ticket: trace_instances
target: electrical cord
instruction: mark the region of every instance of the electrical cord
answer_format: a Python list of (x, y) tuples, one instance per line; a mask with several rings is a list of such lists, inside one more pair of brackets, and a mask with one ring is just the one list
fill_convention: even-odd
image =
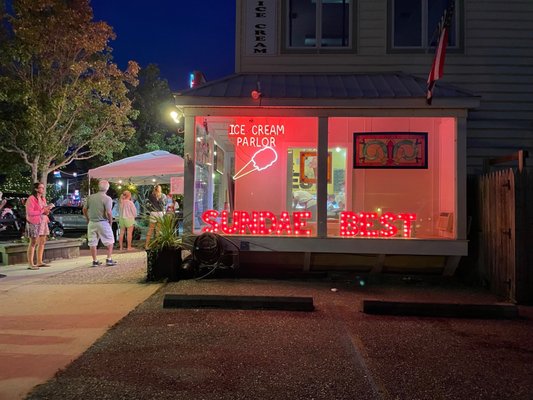
[[(224, 242), (222, 241), (228, 242), (234, 246), (237, 251), (237, 255), (239, 252), (239, 247), (232, 241), (226, 238), (216, 234), (208, 232), (205, 232), (195, 238), (192, 250), (192, 254), (193, 260), (204, 266), (212, 268), (207, 273), (195, 279), (200, 280), (212, 274), (222, 266), (221, 258), (225, 255), (224, 248)], [(224, 266), (227, 268), (231, 268), (236, 269), (235, 263), (230, 266)]]

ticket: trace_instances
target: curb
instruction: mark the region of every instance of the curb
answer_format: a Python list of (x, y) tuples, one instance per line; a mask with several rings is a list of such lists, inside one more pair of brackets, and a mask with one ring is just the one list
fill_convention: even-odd
[(518, 309), (516, 305), (498, 304), (467, 304), (445, 303), (430, 303), (412, 302), (390, 301), (369, 300), (363, 299), (363, 312), (369, 314), (407, 316), (447, 317), (456, 318), (504, 319), (514, 319), (519, 317)]
[(163, 303), (163, 308), (205, 308), (228, 309), (261, 309), (276, 310), (299, 311), (314, 311), (313, 297), (296, 297), (274, 296), (233, 296), (211, 295), (186, 295), (166, 294)]

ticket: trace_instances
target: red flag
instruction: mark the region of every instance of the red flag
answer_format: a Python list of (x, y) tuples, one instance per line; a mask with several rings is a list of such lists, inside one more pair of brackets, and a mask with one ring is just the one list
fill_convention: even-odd
[(453, 0), (445, 11), (440, 23), (439, 24), (439, 39), (431, 69), (428, 77), (427, 84), (426, 101), (428, 105), (431, 105), (435, 83), (438, 79), (442, 78), (446, 52), (446, 48), (448, 43), (449, 27), (450, 29), (454, 8), (454, 3)]

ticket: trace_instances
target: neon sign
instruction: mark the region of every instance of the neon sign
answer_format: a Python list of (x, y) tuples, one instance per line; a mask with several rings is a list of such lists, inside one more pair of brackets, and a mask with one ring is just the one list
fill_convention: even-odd
[[(233, 176), (233, 180), (236, 180), (245, 176), (255, 171), (261, 171), (266, 169), (273, 165), (277, 161), (278, 157), (277, 152), (271, 147), (267, 146), (257, 151), (253, 156), (251, 160), (247, 163)], [(253, 162), (253, 168), (247, 172), (246, 169)]]
[[(266, 236), (311, 236), (311, 231), (307, 225), (307, 221), (313, 217), (309, 211), (301, 212), (295, 212), (291, 215), (286, 211), (282, 211), (278, 217), (270, 211), (254, 211), (250, 212), (238, 210), (232, 212), (224, 211), (208, 210), (202, 214), (202, 221), (208, 225), (202, 227), (202, 232), (208, 232), (226, 234), (244, 235), (248, 234)], [(396, 236), (400, 233), (402, 237), (412, 237), (412, 222), (416, 220), (416, 214), (410, 213), (402, 213), (396, 214), (389, 212), (380, 215), (374, 212), (358, 212), (344, 211), (340, 213), (339, 226), (339, 234), (343, 237), (354, 237), (358, 236), (374, 238), (379, 237), (387, 238)]]
[[(285, 126), (282, 124), (254, 124), (248, 127), (242, 124), (230, 124), (229, 127), (228, 136), (236, 136), (236, 145), (246, 147), (263, 147), (265, 146), (276, 147), (276, 137), (278, 136), (285, 135)], [(249, 134), (253, 135), (250, 138)]]

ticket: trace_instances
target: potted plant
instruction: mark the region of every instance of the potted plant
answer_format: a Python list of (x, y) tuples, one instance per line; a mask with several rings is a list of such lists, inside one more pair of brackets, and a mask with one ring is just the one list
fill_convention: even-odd
[(153, 281), (167, 278), (172, 281), (178, 280), (178, 271), (181, 265), (181, 249), (182, 242), (177, 229), (177, 220), (174, 214), (166, 214), (161, 217), (157, 218), (156, 227), (156, 233), (148, 245), (147, 252), (147, 281)]

